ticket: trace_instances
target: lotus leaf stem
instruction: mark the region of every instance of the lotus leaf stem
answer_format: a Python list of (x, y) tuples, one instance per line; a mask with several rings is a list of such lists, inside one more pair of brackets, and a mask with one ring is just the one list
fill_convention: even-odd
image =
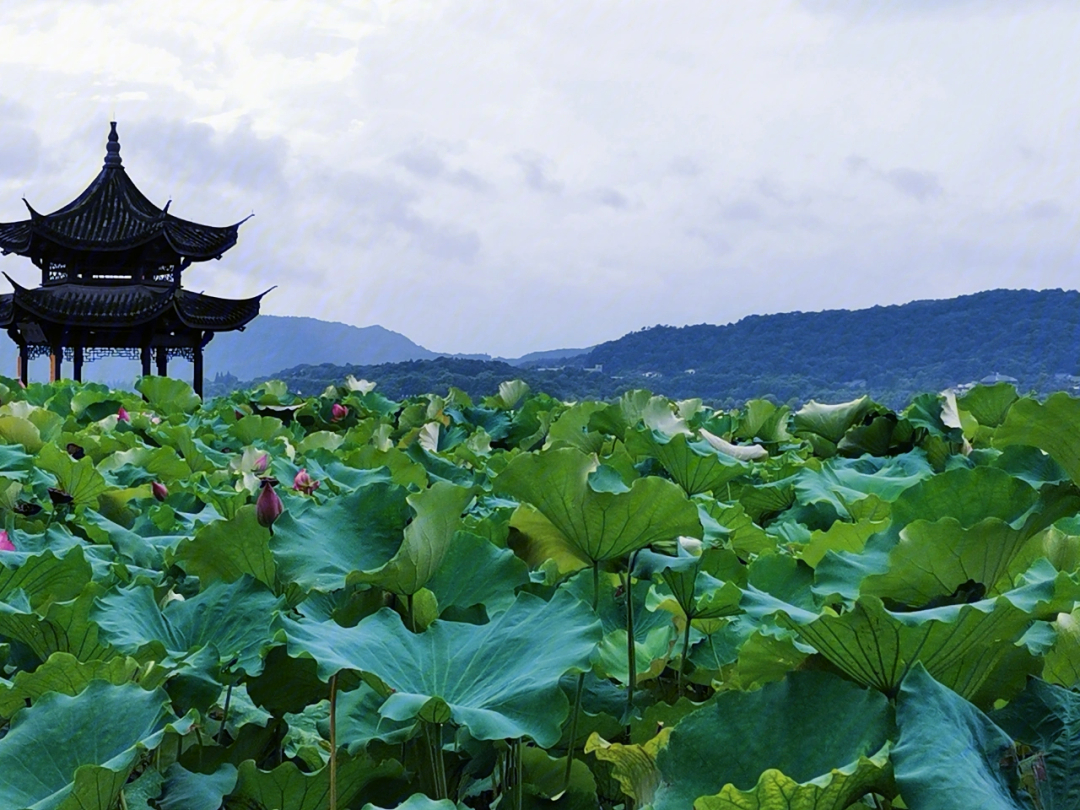
[(692, 620), (692, 614), (686, 614), (686, 625), (684, 631), (682, 650), (679, 669), (677, 675), (677, 697), (682, 695), (684, 672), (687, 668), (687, 660), (689, 649), (690, 636)]
[(217, 744), (224, 745), (224, 737), (231, 699), (233, 684), (229, 683), (226, 690), (226, 697), (224, 705), (221, 723), (217, 737)]
[[(579, 674), (576, 690), (574, 705), (571, 717), (570, 733), (567, 750), (567, 762), (564, 775), (563, 792), (567, 790), (570, 782), (574, 748), (577, 735), (577, 730), (584, 688), (585, 671)], [(595, 615), (598, 609), (599, 583), (600, 582), (599, 561), (593, 560), (593, 580), (592, 609)]]
[(330, 678), (330, 712), (329, 727), (331, 751), (329, 765), (329, 810), (337, 810), (337, 765), (336, 761), (337, 753), (336, 707), (337, 701), (337, 672)]

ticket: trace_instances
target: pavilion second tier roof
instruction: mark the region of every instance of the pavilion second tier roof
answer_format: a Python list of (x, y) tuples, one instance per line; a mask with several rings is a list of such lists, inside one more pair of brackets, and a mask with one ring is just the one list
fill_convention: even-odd
[(248, 299), (224, 299), (187, 291), (175, 286), (136, 284), (114, 287), (69, 283), (31, 289), (22, 287), (9, 278), (15, 293), (0, 296), (0, 327), (7, 327), (27, 317), (40, 321), (71, 327), (111, 329), (122, 329), (143, 325), (168, 314), (171, 310), (182, 324), (191, 328), (215, 331), (229, 331), (242, 328), (259, 314), (261, 298), (267, 293)]
[(104, 165), (97, 177), (75, 200), (50, 214), (40, 214), (27, 203), (30, 219), (0, 224), (0, 251), (27, 256), (48, 252), (48, 244), (67, 252), (112, 252), (129, 250), (156, 240), (163, 240), (165, 251), (175, 253), (177, 260), (201, 261), (218, 258), (236, 243), (240, 223), (222, 227), (203, 225), (179, 218), (156, 206), (143, 195), (128, 176), (121, 163), (115, 121), (111, 126)]

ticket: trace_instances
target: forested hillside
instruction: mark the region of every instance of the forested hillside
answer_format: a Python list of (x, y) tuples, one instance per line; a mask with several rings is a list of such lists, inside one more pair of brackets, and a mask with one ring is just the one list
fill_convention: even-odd
[(879, 401), (895, 405), (921, 391), (942, 389), (994, 376), (1014, 378), (1021, 391), (1043, 392), (1073, 388), (1080, 365), (1080, 293), (1073, 291), (1021, 291), (997, 290), (948, 300), (928, 301), (862, 310), (751, 316), (731, 325), (659, 326), (635, 332), (574, 357), (542, 361), (544, 368), (515, 368), (504, 363), (446, 358), (395, 364), (303, 365), (268, 375), (286, 380), (292, 389), (314, 394), (348, 374), (377, 381), (390, 397), (458, 387), (474, 396), (492, 394), (499, 381), (519, 376), (535, 388), (563, 398), (609, 397), (634, 388), (646, 387), (675, 398), (700, 397), (716, 405), (731, 406), (755, 397), (769, 396), (781, 402), (802, 402), (812, 398), (842, 400), (867, 392)]

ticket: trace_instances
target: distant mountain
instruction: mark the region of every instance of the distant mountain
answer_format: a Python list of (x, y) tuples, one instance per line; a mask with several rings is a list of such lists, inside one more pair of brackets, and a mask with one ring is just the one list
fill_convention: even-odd
[(295, 390), (316, 393), (349, 373), (375, 380), (386, 395), (402, 396), (430, 391), (442, 394), (450, 384), (475, 394), (493, 394), (499, 381), (520, 375), (533, 387), (563, 398), (608, 397), (633, 388), (645, 388), (677, 398), (700, 397), (718, 406), (732, 406), (750, 398), (770, 396), (779, 401), (842, 401), (867, 393), (886, 404), (901, 405), (915, 394), (982, 380), (1014, 379), (1020, 391), (1080, 390), (1080, 291), (997, 290), (945, 300), (930, 300), (866, 309), (751, 316), (729, 325), (660, 326), (635, 332), (582, 353), (542, 360), (546, 369), (513, 367), (499, 362), (431, 360), (385, 365), (308, 365), (274, 372)]
[[(358, 327), (306, 317), (261, 315), (242, 332), (226, 332), (217, 334), (205, 350), (206, 379), (210, 380), (220, 374), (246, 380), (271, 375), (283, 369), (311, 362), (378, 364), (433, 358), (440, 355), (414, 343), (404, 336), (379, 326)], [(106, 358), (85, 365), (86, 379), (128, 386), (141, 371), (136, 361)], [(0, 340), (0, 374), (14, 376), (17, 352), (15, 343)], [(186, 378), (191, 372), (191, 364), (180, 361), (170, 365), (170, 373)], [(39, 380), (48, 375), (46, 360), (38, 360), (32, 367), (32, 377)]]

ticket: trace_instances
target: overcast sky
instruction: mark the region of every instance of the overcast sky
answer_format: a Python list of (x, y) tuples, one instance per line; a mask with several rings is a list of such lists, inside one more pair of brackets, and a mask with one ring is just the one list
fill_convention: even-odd
[[(26, 218), (21, 196), (48, 212), (72, 200), (100, 170), (110, 118), (118, 120), (124, 166), (143, 193), (178, 216), (223, 225), (255, 213), (224, 260), (196, 265), (185, 273), (185, 286), (220, 296), (249, 296), (276, 284), (262, 311), (392, 328), (432, 350), (516, 356), (534, 350), (587, 346), (654, 324), (726, 323), (750, 314), (891, 304), (1000, 288), (1076, 288), (1080, 281), (1080, 4), (1073, 0), (801, 0), (638, 0), (318, 2), (5, 0), (0, 25), (0, 222)], [(24, 258), (7, 257), (0, 269), (32, 286), (41, 276)]]

